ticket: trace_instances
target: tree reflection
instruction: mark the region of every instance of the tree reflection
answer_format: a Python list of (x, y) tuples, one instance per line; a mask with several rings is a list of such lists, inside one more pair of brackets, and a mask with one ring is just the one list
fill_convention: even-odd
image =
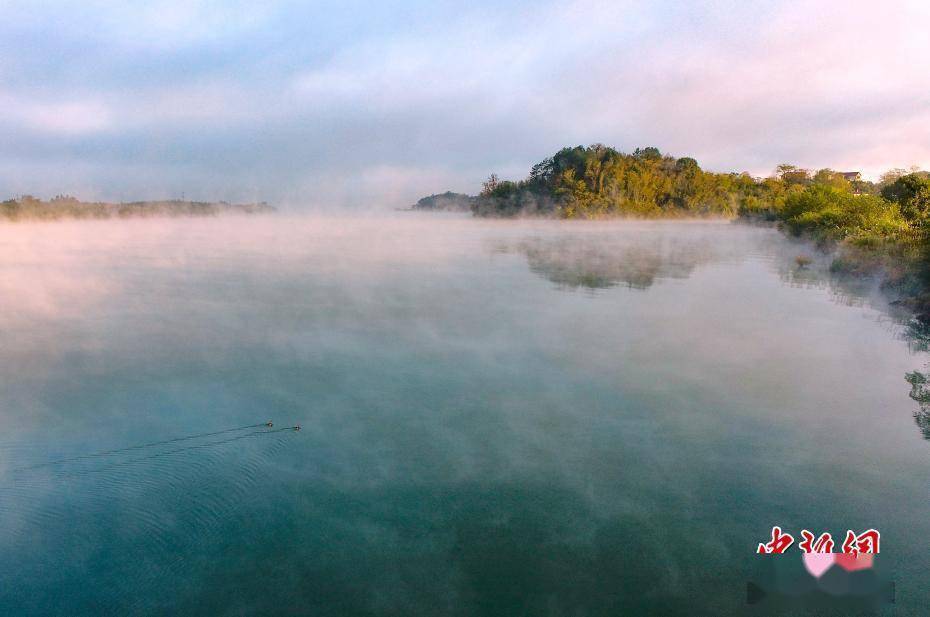
[[(911, 310), (898, 299), (899, 289), (892, 285), (882, 284), (880, 277), (861, 272), (851, 273), (834, 266), (832, 255), (818, 254), (813, 259), (820, 267), (799, 267), (786, 261), (780, 268), (780, 276), (791, 285), (825, 287), (829, 290), (833, 300), (846, 305), (867, 305), (883, 313), (890, 321), (897, 336), (909, 345), (913, 352), (924, 352), (930, 349), (930, 325), (916, 318)], [(909, 395), (919, 406), (913, 413), (914, 420), (925, 439), (930, 440), (930, 373), (914, 371), (904, 375), (911, 387)]]
[(922, 433), (925, 439), (930, 440), (930, 384), (930, 375), (917, 371), (905, 374), (905, 379), (911, 386), (910, 397), (918, 403), (918, 409), (913, 413), (915, 422)]
[[(619, 286), (644, 291), (663, 279), (686, 279), (700, 266), (726, 261), (739, 261), (749, 254), (764, 254), (782, 281), (789, 286), (826, 289), (834, 302), (849, 306), (868, 306), (886, 317), (894, 334), (904, 340), (914, 352), (930, 350), (930, 326), (916, 319), (912, 308), (899, 299), (907, 279), (903, 277), (894, 278), (858, 262), (851, 267), (849, 254), (839, 257), (800, 240), (762, 236), (754, 238), (752, 250), (747, 251), (745, 246), (720, 246), (719, 237), (698, 233), (680, 233), (673, 234), (599, 233), (579, 233), (532, 237), (494, 247), (495, 252), (524, 255), (531, 271), (565, 290), (603, 290)], [(911, 387), (910, 396), (920, 407), (912, 414), (925, 439), (930, 440), (930, 373), (915, 371), (904, 376)]]
[(721, 252), (714, 246), (709, 238), (701, 237), (682, 238), (660, 237), (599, 236), (582, 235), (544, 238), (530, 238), (500, 249), (504, 252), (512, 252), (524, 255), (532, 272), (554, 283), (561, 289), (575, 290), (581, 288), (597, 290), (620, 286), (641, 290), (649, 288), (659, 279), (687, 279), (697, 266), (722, 258)]

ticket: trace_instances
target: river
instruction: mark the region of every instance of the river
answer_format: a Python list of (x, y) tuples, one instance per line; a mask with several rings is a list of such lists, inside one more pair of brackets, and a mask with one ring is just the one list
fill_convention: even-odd
[(870, 281), (840, 282), (830, 276), (827, 258), (773, 230), (721, 222), (621, 222), (485, 221), (456, 216), (392, 214), (0, 224), (0, 615), (190, 614), (195, 615), (745, 615), (747, 581), (761, 558), (755, 550), (772, 529), (829, 531), (841, 542), (846, 529), (881, 531), (881, 569), (895, 582), (897, 615), (921, 615), (930, 604), (928, 499), (930, 447), (919, 428), (905, 375), (928, 362)]

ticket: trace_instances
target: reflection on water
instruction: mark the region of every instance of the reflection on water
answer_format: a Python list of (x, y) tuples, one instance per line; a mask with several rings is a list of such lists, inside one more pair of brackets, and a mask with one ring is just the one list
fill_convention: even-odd
[[(899, 615), (918, 614), (930, 600), (922, 579), (930, 560), (914, 539), (928, 535), (926, 445), (914, 428), (901, 375), (925, 361), (873, 285), (851, 286), (830, 274), (828, 259), (769, 230), (714, 223), (630, 223), (486, 222), (467, 219), (414, 217), (399, 219), (299, 219), (103, 222), (0, 226), (0, 615), (178, 614), (463, 615), (540, 614), (742, 615), (755, 544), (776, 524), (792, 529), (880, 528), (883, 560), (895, 572)], [(912, 381), (914, 399), (924, 403), (923, 383)]]
[[(831, 267), (833, 256), (805, 243), (782, 239), (747, 247), (743, 242), (720, 243), (715, 232), (683, 234), (678, 230), (659, 227), (644, 233), (638, 228), (634, 234), (603, 233), (569, 234), (546, 237), (535, 236), (508, 244), (496, 245), (494, 251), (524, 255), (531, 271), (556, 284), (558, 288), (599, 290), (621, 285), (631, 289), (645, 290), (662, 279), (686, 279), (699, 266), (716, 262), (738, 261), (767, 244), (775, 269), (786, 284), (797, 287), (829, 290), (833, 301), (850, 306), (870, 305), (886, 315), (891, 328), (915, 350), (925, 351), (927, 337), (921, 325), (905, 310), (893, 304), (880, 287), (880, 278), (858, 276), (835, 272)], [(921, 405), (914, 418), (925, 437), (930, 440), (930, 396), (925, 389), (925, 380), (916, 385), (915, 379), (928, 379), (926, 374), (914, 372), (906, 374), (906, 379), (912, 386), (911, 397)], [(793, 246), (797, 252), (793, 255), (787, 246)]]
[(905, 379), (911, 386), (910, 396), (919, 406), (913, 415), (917, 425), (926, 439), (930, 440), (930, 385), (928, 385), (928, 374), (917, 371), (914, 371), (906, 374)]
[(909, 314), (895, 307), (880, 292), (879, 278), (847, 275), (831, 270), (833, 257), (802, 241), (765, 235), (753, 235), (757, 230), (720, 242), (719, 226), (697, 223), (686, 234), (674, 226), (640, 223), (630, 229), (601, 232), (589, 229), (545, 235), (534, 235), (508, 243), (500, 241), (492, 247), (493, 252), (521, 254), (525, 256), (531, 271), (565, 289), (587, 288), (592, 290), (605, 289), (620, 285), (633, 289), (645, 290), (661, 279), (687, 279), (697, 267), (708, 264), (734, 262), (761, 255), (768, 259), (785, 283), (793, 286), (829, 289), (835, 301), (852, 306), (868, 304), (889, 314), (894, 319), (907, 322)]
[[(544, 238), (536, 237), (517, 242), (513, 247), (503, 247), (502, 251), (511, 251), (525, 255), (531, 271), (544, 277), (561, 287), (572, 289), (580, 288), (603, 289), (619, 285), (635, 289), (647, 289), (658, 279), (675, 278), (686, 279), (697, 265), (725, 259), (726, 248), (722, 250), (708, 236), (692, 236), (682, 239), (659, 233), (625, 237), (614, 234), (589, 234), (581, 242), (577, 237), (563, 236)], [(736, 252), (729, 250), (731, 259)]]

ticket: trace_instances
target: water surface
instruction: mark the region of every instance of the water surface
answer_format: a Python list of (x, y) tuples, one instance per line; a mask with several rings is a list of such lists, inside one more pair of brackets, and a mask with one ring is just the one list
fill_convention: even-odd
[(897, 615), (922, 615), (928, 603), (928, 446), (915, 422), (904, 374), (926, 365), (869, 281), (853, 286), (830, 280), (822, 257), (800, 271), (793, 259), (811, 250), (769, 230), (722, 223), (630, 223), (487, 222), (447, 216), (79, 222), (0, 227), (0, 615), (184, 614), (207, 615), (491, 615), (744, 614), (747, 575), (772, 525), (834, 532), (873, 527), (882, 531), (882, 561), (897, 584)]

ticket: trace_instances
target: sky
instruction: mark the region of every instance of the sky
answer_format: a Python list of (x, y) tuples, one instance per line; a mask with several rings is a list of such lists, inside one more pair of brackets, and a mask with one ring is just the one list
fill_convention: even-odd
[(490, 172), (514, 179), (525, 177), (531, 165), (567, 145), (603, 143), (626, 152), (653, 145), (674, 156), (694, 156), (705, 169), (769, 175), (779, 163), (860, 171), (871, 178), (892, 167), (930, 166), (930, 2), (915, 0), (641, 2), (572, 0), (531, 2), (290, 2), (159, 0), (144, 2), (27, 2), (0, 0), (0, 199), (23, 193), (117, 200), (173, 198), (267, 201), (288, 208), (405, 206), (424, 195), (447, 190), (475, 193)]

